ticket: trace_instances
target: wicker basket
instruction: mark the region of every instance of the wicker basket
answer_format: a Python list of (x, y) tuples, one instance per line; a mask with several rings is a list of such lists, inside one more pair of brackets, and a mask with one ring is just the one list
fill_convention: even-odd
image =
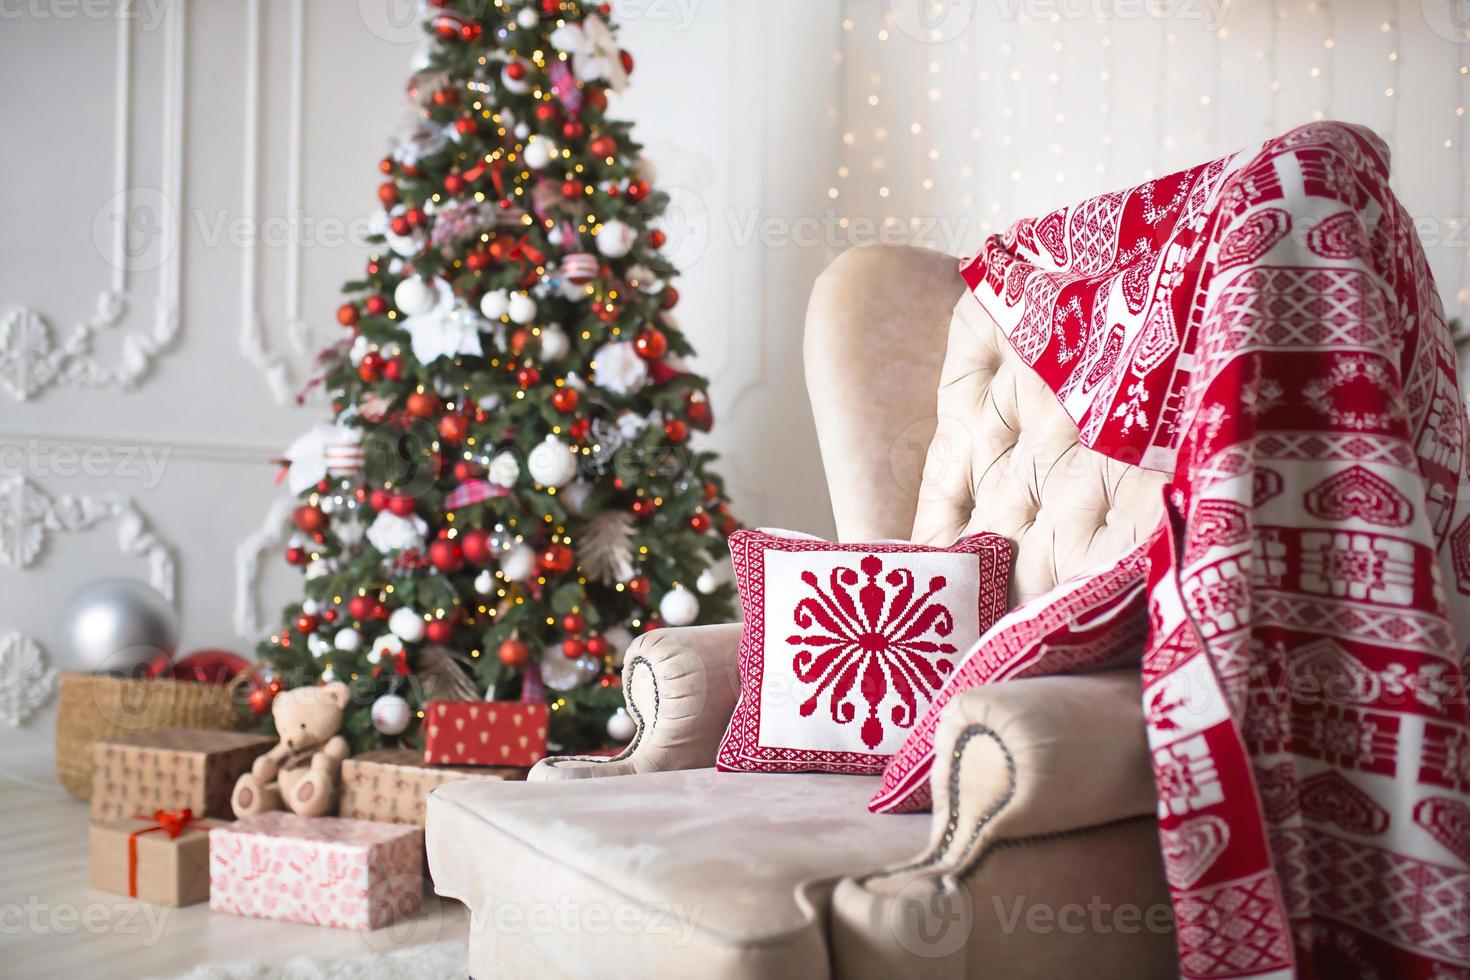
[(166, 728), (190, 728), (216, 730), (238, 729), (244, 726), (229, 685), (158, 679), (129, 679), (73, 673), (62, 674), (56, 732), (56, 764), (59, 779), (69, 793), (81, 799), (90, 799), (92, 775), (92, 746), (96, 741)]

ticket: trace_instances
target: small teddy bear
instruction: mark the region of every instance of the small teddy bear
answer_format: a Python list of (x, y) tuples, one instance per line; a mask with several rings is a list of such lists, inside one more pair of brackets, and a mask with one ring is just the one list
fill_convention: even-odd
[(325, 816), (335, 808), (341, 765), (349, 752), (348, 743), (339, 733), (350, 695), (347, 685), (338, 681), (320, 686), (305, 686), (281, 692), (274, 698), (272, 714), (279, 740), (276, 746), (256, 758), (250, 770), (238, 778), (230, 801), (238, 819), (284, 807), (301, 816)]

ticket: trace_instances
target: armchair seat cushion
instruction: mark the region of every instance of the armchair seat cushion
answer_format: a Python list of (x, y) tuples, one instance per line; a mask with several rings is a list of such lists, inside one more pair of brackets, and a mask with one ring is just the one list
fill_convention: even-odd
[(730, 773), (701, 769), (540, 783), (463, 780), (435, 789), (428, 802), (428, 853), (437, 891), (464, 902), (472, 911), (471, 973), (478, 977), (526, 974), (575, 975), (595, 962), (604, 976), (689, 975), (728, 977), (826, 976), (829, 972), (826, 933), (830, 894), (838, 879), (902, 860), (922, 850), (931, 825), (928, 815), (877, 816), (865, 807), (879, 780), (872, 776)]

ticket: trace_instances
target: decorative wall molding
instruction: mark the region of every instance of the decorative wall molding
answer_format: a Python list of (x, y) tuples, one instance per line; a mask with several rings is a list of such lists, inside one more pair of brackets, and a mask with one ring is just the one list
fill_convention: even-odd
[(278, 550), (286, 541), (290, 533), (288, 518), (296, 501), (292, 498), (280, 498), (275, 501), (260, 528), (242, 541), (236, 548), (236, 594), (233, 625), (238, 636), (243, 639), (256, 640), (261, 628), (258, 589), (261, 558), (269, 551)]
[[(311, 329), (302, 314), (301, 290), (302, 272), (301, 230), (296, 224), (301, 214), (304, 123), (304, 0), (290, 0), (288, 145), (286, 167), (286, 212), (293, 226), (288, 237), (284, 278), (286, 331), (292, 353), (300, 357), (310, 353)], [(272, 349), (265, 318), (259, 306), (261, 235), (257, 234), (242, 250), (242, 297), (238, 347), (248, 362), (261, 371), (277, 404), (288, 404), (294, 397), (294, 378), (288, 357)], [(242, 214), (252, 226), (257, 225), (260, 208), (260, 117), (263, 98), (261, 37), (264, 29), (265, 8), (261, 0), (249, 0), (246, 11), (244, 142)]]
[(49, 534), (81, 532), (108, 521), (117, 524), (117, 542), (122, 553), (145, 558), (149, 564), (149, 583), (171, 602), (175, 597), (176, 563), (173, 550), (156, 536), (131, 498), (115, 494), (93, 496), (68, 494), (53, 498), (32, 482), (21, 476), (0, 477), (0, 563), (22, 569), (30, 567), (44, 550)]
[(51, 700), (59, 684), (59, 675), (46, 658), (45, 653), (34, 639), (16, 631), (0, 632), (0, 721), (11, 727), (18, 727)]
[[(94, 222), (94, 238), (108, 240), (109, 285), (99, 295), (93, 315), (57, 342), (46, 316), (25, 304), (7, 310), (0, 320), (0, 388), (17, 401), (27, 401), (53, 385), (125, 389), (133, 388), (148, 372), (155, 359), (172, 344), (179, 330), (180, 256), (178, 205), (182, 188), (185, 0), (165, 0), (160, 116), (163, 134), (159, 189), (130, 186), (133, 17), (117, 17), (114, 119), (113, 193)], [(158, 270), (158, 291), (150, 327), (124, 336), (115, 364), (104, 363), (93, 351), (93, 340), (120, 325), (128, 311), (129, 274), (156, 266)], [(133, 232), (145, 237), (143, 259), (133, 254)]]

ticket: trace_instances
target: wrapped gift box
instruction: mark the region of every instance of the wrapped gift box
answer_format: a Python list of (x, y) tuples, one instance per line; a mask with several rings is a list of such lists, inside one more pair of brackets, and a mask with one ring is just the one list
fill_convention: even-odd
[(272, 737), (247, 733), (185, 729), (166, 729), (102, 741), (93, 745), (91, 819), (97, 823), (128, 819), (157, 810), (191, 809), (198, 817), (231, 818), (230, 796), (238, 776), (249, 770), (254, 760), (276, 743)]
[(549, 710), (545, 702), (471, 701), (429, 701), (425, 708), (425, 761), (431, 764), (448, 765), (529, 767), (545, 757)]
[(467, 778), (518, 780), (525, 778), (526, 769), (505, 767), (463, 767), (447, 768), (426, 763), (422, 752), (411, 749), (385, 749), (366, 753), (346, 760), (343, 765), (339, 812), (342, 817), (424, 826), (425, 822), (426, 798), (431, 789), (444, 783)]
[(210, 836), (210, 909), (217, 912), (358, 930), (375, 929), (418, 911), (424, 886), (423, 830), (405, 825), (328, 817), (310, 818), (275, 810), (213, 829)]
[(90, 830), (90, 880), (92, 887), (163, 905), (184, 906), (207, 900), (210, 893), (209, 853), (210, 830), (223, 824), (216, 820), (178, 820), (176, 814), (170, 819), (132, 819), (93, 824)]

